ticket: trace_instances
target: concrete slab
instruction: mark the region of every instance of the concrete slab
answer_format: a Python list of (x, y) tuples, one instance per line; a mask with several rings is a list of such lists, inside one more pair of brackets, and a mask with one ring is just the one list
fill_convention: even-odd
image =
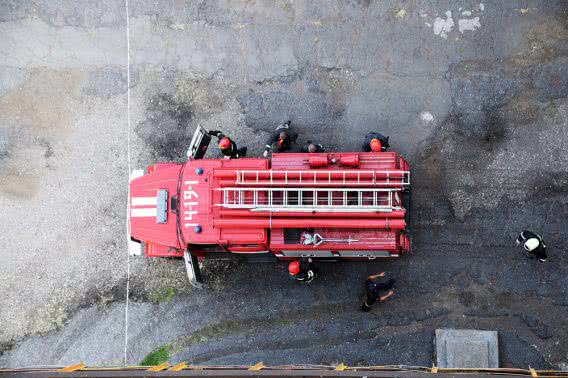
[(437, 366), (443, 368), (495, 368), (499, 367), (498, 345), (498, 335), (496, 331), (463, 330), (457, 329), (436, 329), (436, 346)]

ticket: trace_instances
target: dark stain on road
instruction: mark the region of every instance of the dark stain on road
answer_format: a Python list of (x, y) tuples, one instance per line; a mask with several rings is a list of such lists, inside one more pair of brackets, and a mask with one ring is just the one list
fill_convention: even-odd
[(191, 103), (175, 97), (175, 95), (168, 93), (158, 93), (149, 98), (146, 105), (146, 119), (136, 126), (135, 131), (141, 139), (143, 139), (152, 150), (154, 158), (158, 160), (171, 161), (176, 161), (185, 156), (185, 154), (192, 136), (189, 127), (193, 114)]

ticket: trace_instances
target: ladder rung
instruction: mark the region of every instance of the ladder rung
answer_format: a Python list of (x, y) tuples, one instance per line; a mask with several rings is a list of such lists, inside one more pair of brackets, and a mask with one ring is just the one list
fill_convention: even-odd
[(317, 191), (315, 190), (313, 190), (313, 206), (316, 207), (317, 205)]

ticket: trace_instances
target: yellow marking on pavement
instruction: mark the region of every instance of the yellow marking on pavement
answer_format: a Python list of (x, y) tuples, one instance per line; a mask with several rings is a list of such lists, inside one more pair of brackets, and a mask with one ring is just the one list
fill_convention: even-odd
[(184, 362), (182, 362), (175, 365), (168, 369), (168, 371), (180, 371), (184, 369), (188, 365)]
[(167, 369), (169, 365), (168, 362), (164, 362), (164, 363), (154, 366), (148, 369), (147, 370), (147, 371), (156, 372), (161, 371)]
[(77, 364), (71, 365), (65, 367), (58, 370), (58, 372), (73, 372), (81, 369), (85, 367), (86, 366), (82, 363)]
[(335, 367), (335, 371), (343, 371), (348, 367), (342, 363), (340, 364), (339, 365)]
[(258, 371), (264, 368), (266, 366), (262, 363), (264, 362), (260, 362), (248, 368), (249, 371)]

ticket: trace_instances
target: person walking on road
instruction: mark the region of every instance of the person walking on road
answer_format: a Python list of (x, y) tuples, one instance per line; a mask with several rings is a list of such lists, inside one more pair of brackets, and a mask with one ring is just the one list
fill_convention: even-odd
[(208, 132), (209, 135), (214, 136), (218, 138), (218, 146), (221, 152), (226, 159), (235, 159), (245, 157), (247, 151), (247, 147), (238, 148), (236, 143), (231, 139), (222, 133), (221, 131), (214, 130)]
[(291, 127), (291, 121), (288, 121), (283, 124), (278, 126), (272, 134), (267, 141), (263, 155), (265, 157), (267, 157), (269, 152), (274, 149), (277, 152), (284, 152), (289, 151), (296, 142), (298, 135)]
[(301, 258), (300, 260), (296, 260), (289, 263), (288, 268), (290, 276), (296, 280), (303, 283), (307, 284), (313, 281), (318, 275), (317, 268), (316, 268), (312, 258)]
[(548, 257), (546, 251), (546, 246), (541, 236), (530, 231), (522, 231), (516, 241), (517, 245), (523, 244), (523, 247), (526, 253), (527, 257), (532, 259), (536, 257), (539, 262), (545, 262)]
[(389, 136), (385, 137), (385, 136), (377, 132), (369, 132), (365, 137), (362, 149), (365, 152), (384, 152), (390, 147), (389, 142)]
[[(369, 276), (365, 282), (366, 294), (366, 299), (361, 307), (361, 311), (368, 312), (371, 310), (371, 306), (378, 301), (378, 302), (382, 302), (394, 294), (393, 288), (395, 281), (394, 279), (390, 279), (385, 282), (382, 280), (378, 280), (385, 277), (385, 271), (377, 274)], [(381, 292), (386, 292), (384, 291), (388, 291), (386, 294), (381, 296)]]

